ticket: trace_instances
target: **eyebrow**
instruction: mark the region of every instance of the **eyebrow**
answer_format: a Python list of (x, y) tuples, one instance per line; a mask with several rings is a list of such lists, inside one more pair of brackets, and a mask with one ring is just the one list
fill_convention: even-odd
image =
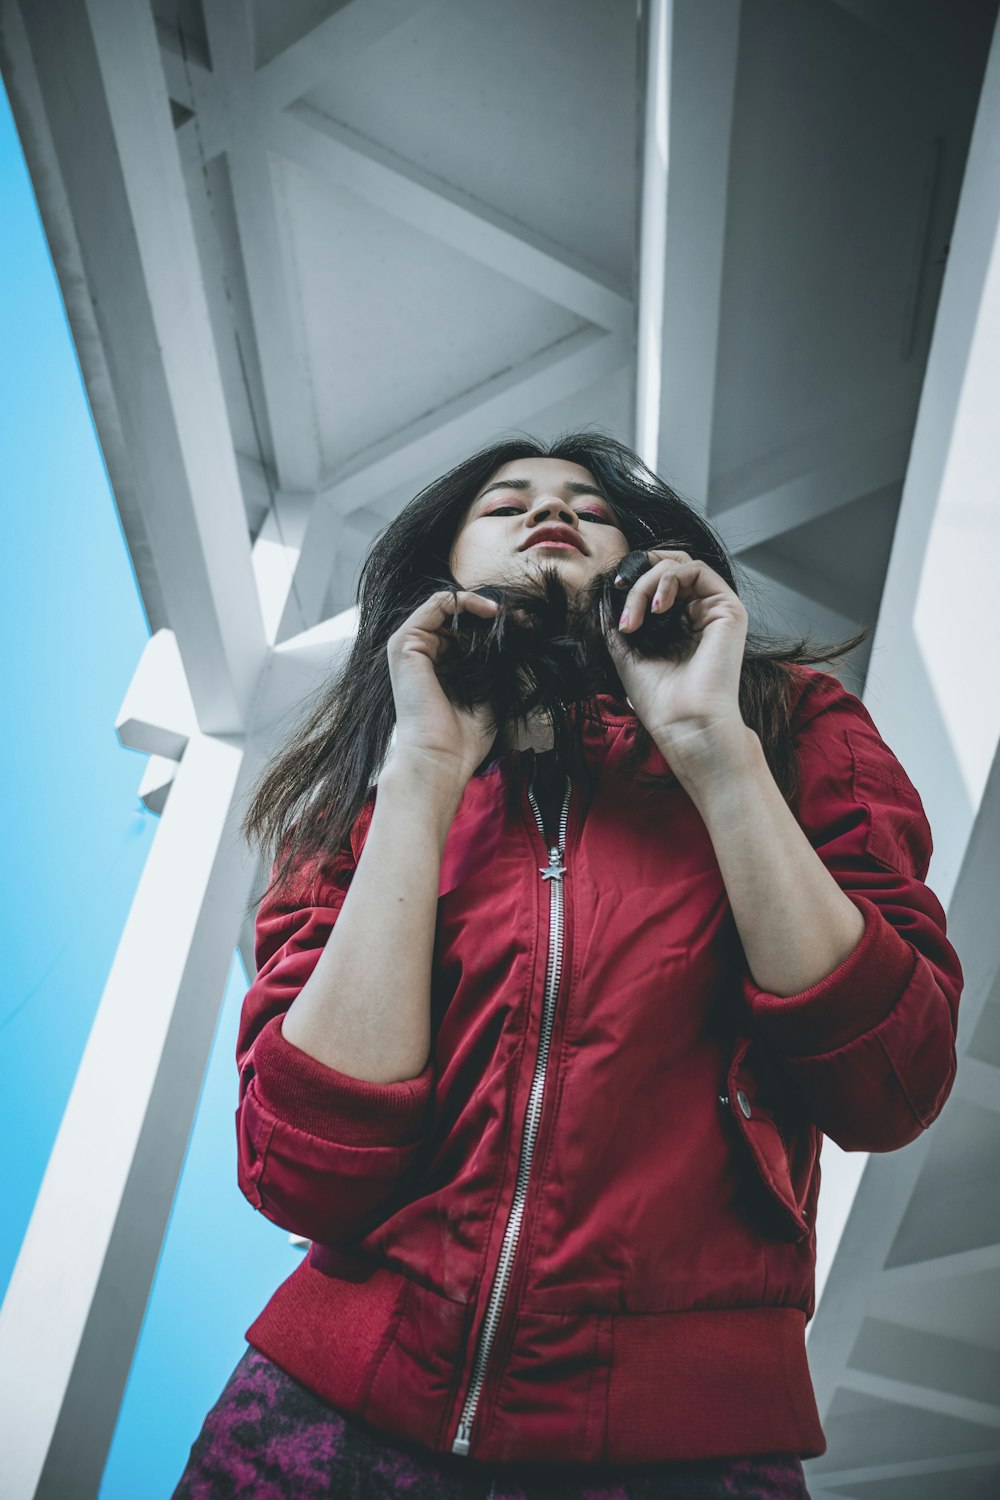
[[(502, 481), (496, 481), (487, 486), (477, 497), (477, 503), (492, 491), (499, 489), (510, 489), (522, 491), (528, 491), (533, 487), (530, 480), (521, 478)], [(582, 482), (572, 481), (565, 481), (562, 488), (574, 495), (591, 495), (599, 498), (610, 507), (610, 503), (602, 491), (593, 485)]]

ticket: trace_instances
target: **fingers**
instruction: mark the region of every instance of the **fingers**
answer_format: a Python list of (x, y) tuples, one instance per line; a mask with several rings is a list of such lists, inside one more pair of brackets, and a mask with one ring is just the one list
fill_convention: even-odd
[(499, 606), (496, 601), (470, 590), (459, 590), (443, 589), (435, 592), (414, 609), (394, 634), (398, 635), (415, 626), (427, 629), (435, 629), (459, 609), (467, 609), (484, 617), (494, 616)]
[(499, 607), (497, 601), (471, 590), (446, 590), (437, 591), (428, 599), (422, 609), (429, 609), (432, 614), (436, 613), (443, 619), (445, 615), (453, 613), (456, 608), (466, 608), (484, 616), (494, 614)]
[(459, 591), (459, 598), (463, 603), (463, 607), (470, 608), (473, 612), (486, 616), (490, 616), (496, 613), (499, 609), (498, 601), (473, 591)]
[(445, 645), (440, 632), (442, 626), (464, 610), (484, 618), (495, 618), (499, 607), (496, 601), (472, 591), (443, 589), (435, 592), (413, 610), (387, 640), (387, 650), (391, 661), (401, 654), (414, 649), (436, 662)]
[(411, 618), (427, 614), (436, 614), (443, 618), (445, 614), (452, 613), (456, 607), (470, 607), (480, 612), (478, 607), (485, 606), (487, 610), (496, 608), (496, 602), (471, 590), (453, 589), (443, 589), (435, 592), (412, 612)]
[(648, 557), (658, 559), (652, 567), (637, 580), (627, 593), (618, 628), (623, 634), (633, 631), (641, 625), (647, 611), (658, 614), (668, 611), (682, 596), (686, 599), (693, 618), (698, 618), (709, 605), (722, 604), (745, 613), (742, 601), (726, 581), (704, 561), (694, 559), (684, 550), (649, 549)]
[(687, 588), (694, 584), (703, 570), (710, 572), (704, 564), (694, 561), (688, 553), (679, 550), (666, 553), (652, 548), (648, 556), (660, 559), (633, 584), (626, 595), (618, 627), (623, 632), (634, 630), (642, 623), (648, 608), (657, 613), (663, 613), (676, 602), (682, 587)]

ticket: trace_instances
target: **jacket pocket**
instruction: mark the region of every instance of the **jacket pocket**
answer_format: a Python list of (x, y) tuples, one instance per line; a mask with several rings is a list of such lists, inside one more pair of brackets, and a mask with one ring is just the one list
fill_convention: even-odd
[(768, 1223), (778, 1237), (797, 1243), (809, 1237), (818, 1189), (818, 1164), (820, 1133), (807, 1119), (791, 1122), (781, 1104), (778, 1089), (760, 1044), (746, 1037), (737, 1040), (728, 1069), (726, 1095), (723, 1101), (736, 1123), (738, 1144), (764, 1190), (769, 1211)]

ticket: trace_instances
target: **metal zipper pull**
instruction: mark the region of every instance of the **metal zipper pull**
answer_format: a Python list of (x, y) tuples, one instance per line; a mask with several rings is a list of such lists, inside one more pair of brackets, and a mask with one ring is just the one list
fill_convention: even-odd
[(471, 1423), (461, 1419), (457, 1435), (451, 1451), (462, 1456), (468, 1456), (470, 1448), (471, 1436)]

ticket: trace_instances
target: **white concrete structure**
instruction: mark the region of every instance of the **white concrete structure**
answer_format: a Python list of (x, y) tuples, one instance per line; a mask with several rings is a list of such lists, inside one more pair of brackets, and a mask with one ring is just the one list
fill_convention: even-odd
[(966, 969), (958, 1082), (938, 1124), (904, 1151), (865, 1159), (826, 1143), (819, 1234), (821, 1295), (808, 1344), (830, 1451), (807, 1466), (812, 1496), (973, 1500), (996, 1492), (1000, 1466), (1000, 1197), (1000, 946), (994, 914), (1000, 816), (997, 578), (1000, 574), (1000, 423), (1000, 58), (990, 0), (650, 0), (639, 7), (604, 0), (41, 0), (0, 0), (0, 62), (27, 156), (152, 635), (117, 721), (122, 742), (151, 755), (140, 795), (162, 817), (0, 1316), (3, 1500), (96, 1495), (190, 1128), (233, 945), (253, 962), (241, 908), (262, 881), (235, 837), (241, 798), (289, 712), (331, 668), (350, 633), (357, 568), (374, 535), (429, 478), (500, 433), (598, 423), (638, 446), (718, 527), (745, 567), (752, 621), (836, 641), (877, 617), (875, 638), (842, 669), (920, 789), (937, 842), (929, 876)]

